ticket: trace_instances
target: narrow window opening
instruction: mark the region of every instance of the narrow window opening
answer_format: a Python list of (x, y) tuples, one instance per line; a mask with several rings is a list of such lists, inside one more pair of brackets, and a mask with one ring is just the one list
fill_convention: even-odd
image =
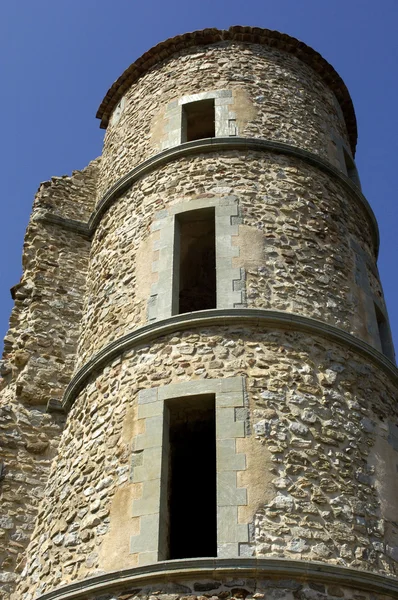
[(168, 559), (175, 559), (201, 557), (213, 557), (217, 556), (216, 476), (215, 394), (209, 394), (170, 400), (166, 404), (168, 414), (169, 450), (165, 459), (168, 463), (168, 479), (166, 508), (167, 535), (165, 541), (167, 548), (165, 553)]
[(390, 345), (390, 335), (389, 328), (388, 324), (384, 315), (378, 306), (374, 304), (377, 322), (379, 336), (382, 353), (391, 358)]
[(347, 171), (347, 175), (352, 182), (360, 188), (361, 187), (359, 178), (355, 163), (349, 153), (343, 147), (343, 152), (344, 156), (346, 171)]
[(215, 210), (212, 208), (182, 213), (177, 217), (176, 221), (176, 246), (179, 250), (176, 262), (178, 266), (178, 272), (174, 282), (178, 290), (178, 314), (194, 311), (216, 308), (216, 270), (215, 225)]
[(215, 137), (215, 108), (214, 99), (203, 100), (184, 104), (182, 108), (182, 142), (187, 142), (205, 138)]

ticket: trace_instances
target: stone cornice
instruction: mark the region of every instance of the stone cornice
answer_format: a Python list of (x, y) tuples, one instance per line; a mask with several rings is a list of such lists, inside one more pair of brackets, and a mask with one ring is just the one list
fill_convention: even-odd
[(41, 211), (39, 215), (35, 219), (36, 221), (40, 221), (60, 226), (61, 228), (78, 234), (84, 237), (90, 238), (90, 232), (89, 228), (88, 223), (71, 219), (66, 218), (52, 213), (51, 212)]
[(379, 236), (377, 222), (373, 212), (368, 202), (356, 185), (340, 171), (328, 162), (311, 152), (280, 142), (258, 138), (224, 137), (226, 138), (208, 138), (185, 143), (163, 151), (144, 161), (116, 182), (104, 195), (97, 205), (89, 220), (89, 226), (91, 233), (95, 230), (102, 216), (109, 206), (139, 178), (167, 163), (192, 155), (204, 153), (235, 150), (246, 151), (274, 152), (291, 156), (298, 158), (316, 167), (337, 179), (348, 191), (352, 193), (361, 209), (364, 209), (372, 225), (373, 233), (373, 238), (376, 254), (379, 243)]
[(84, 387), (91, 376), (124, 352), (139, 345), (146, 344), (153, 340), (175, 332), (213, 327), (232, 326), (249, 326), (263, 330), (278, 329), (304, 332), (327, 339), (348, 349), (363, 357), (384, 371), (394, 383), (398, 383), (398, 369), (386, 356), (362, 340), (334, 326), (312, 318), (286, 312), (261, 309), (215, 309), (181, 314), (144, 325), (108, 344), (90, 359), (74, 376), (66, 389), (62, 402), (49, 401), (48, 410), (55, 410), (68, 411), (79, 393)]
[(146, 72), (155, 65), (167, 59), (176, 53), (194, 47), (226, 42), (248, 43), (265, 45), (294, 55), (316, 72), (323, 81), (334, 93), (342, 109), (350, 140), (351, 149), (354, 155), (357, 141), (357, 127), (354, 107), (348, 90), (342, 79), (331, 65), (317, 52), (302, 42), (286, 34), (267, 29), (245, 26), (233, 26), (226, 30), (211, 28), (187, 33), (165, 40), (149, 50), (128, 67), (109, 89), (99, 108), (96, 116), (101, 120), (101, 127), (106, 128), (113, 110), (126, 91)]
[[(85, 235), (92, 236), (102, 217), (113, 203), (141, 177), (166, 164), (185, 157), (203, 153), (235, 150), (246, 151), (273, 152), (295, 157), (321, 170), (339, 181), (356, 201), (360, 209), (364, 211), (371, 225), (376, 257), (379, 245), (379, 233), (376, 218), (367, 200), (356, 185), (340, 171), (328, 162), (313, 153), (284, 143), (258, 138), (251, 138), (227, 137), (225, 138), (211, 138), (192, 141), (163, 151), (145, 160), (117, 181), (104, 195), (98, 203), (87, 224), (76, 221), (64, 220), (65, 227), (77, 231), (78, 228)], [(61, 225), (62, 218), (46, 213), (52, 222)], [(42, 220), (46, 220), (43, 215)]]
[(271, 580), (295, 580), (301, 583), (309, 582), (336, 585), (398, 598), (398, 579), (369, 572), (324, 563), (276, 558), (234, 558), (226, 559), (199, 558), (159, 562), (154, 564), (107, 573), (81, 580), (43, 594), (36, 600), (86, 600), (100, 594), (109, 593), (115, 594), (125, 589), (135, 589), (168, 582), (186, 584), (188, 580), (192, 582), (203, 580), (221, 580), (233, 577), (264, 581)]

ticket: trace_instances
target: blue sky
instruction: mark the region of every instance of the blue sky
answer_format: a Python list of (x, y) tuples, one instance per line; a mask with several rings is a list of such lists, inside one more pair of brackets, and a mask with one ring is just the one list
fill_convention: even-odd
[(133, 0), (16, 0), (2, 3), (0, 22), (0, 70), (2, 85), (0, 100), (2, 119), (1, 155), (0, 284), (0, 339), (5, 335), (12, 306), (9, 290), (20, 279), (22, 243), (34, 196), (40, 182), (81, 168), (101, 153), (103, 134), (94, 115), (108, 88), (127, 66), (148, 49), (162, 40), (184, 32), (207, 27), (227, 28), (231, 25), (250, 25), (279, 30), (298, 38), (318, 51), (335, 67), (346, 83), (353, 99), (359, 127), (357, 162), (364, 192), (378, 219), (381, 237), (379, 265), (396, 346), (398, 350), (398, 281), (396, 264), (398, 259), (398, 209), (396, 203), (398, 140), (397, 95), (398, 89), (398, 0), (244, 0), (185, 0), (149, 0), (142, 4)]

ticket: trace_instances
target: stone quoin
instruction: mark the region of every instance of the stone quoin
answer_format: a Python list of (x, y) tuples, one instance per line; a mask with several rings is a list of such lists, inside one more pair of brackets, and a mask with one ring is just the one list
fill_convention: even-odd
[(102, 156), (80, 171), (40, 184), (24, 243), (22, 280), (11, 290), (15, 303), (0, 365), (1, 439), (0, 592), (5, 600), (327, 600), (384, 600), (398, 596), (398, 376), (386, 308), (377, 268), (378, 228), (371, 208), (362, 193), (354, 159), (357, 134), (355, 114), (347, 88), (336, 72), (318, 53), (292, 37), (265, 29), (235, 26), (226, 31), (208, 29), (178, 36), (150, 49), (121, 75), (106, 95), (96, 115), (106, 131)]

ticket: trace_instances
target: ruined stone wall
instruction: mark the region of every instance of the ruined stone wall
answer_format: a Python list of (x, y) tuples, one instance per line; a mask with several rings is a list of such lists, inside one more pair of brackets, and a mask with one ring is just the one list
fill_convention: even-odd
[[(90, 246), (89, 240), (80, 234), (46, 220), (45, 214), (61, 216), (74, 220), (87, 219), (95, 197), (95, 186), (99, 165), (94, 161), (88, 168), (70, 177), (56, 178), (41, 185), (35, 198), (32, 215), (26, 234), (22, 260), (24, 271), (20, 282), (13, 289), (15, 305), (10, 318), (10, 328), (4, 340), (3, 373), (6, 382), (15, 378), (20, 399), (30, 404), (45, 405), (50, 398), (60, 398), (73, 370), (77, 340), (79, 333), (82, 303)], [(87, 195), (85, 206), (83, 201), (84, 189)]]
[(35, 197), (32, 217), (40, 210), (45, 210), (61, 217), (84, 222), (88, 221), (94, 207), (97, 188), (97, 182), (101, 160), (97, 159), (91, 162), (86, 168), (80, 171), (73, 171), (72, 176), (53, 177), (50, 181), (44, 182), (40, 185), (38, 192)]
[(114, 182), (144, 160), (160, 151), (169, 127), (166, 111), (169, 103), (183, 96), (214, 90), (230, 89), (233, 94), (233, 104), (230, 108), (236, 113), (239, 136), (246, 137), (265, 138), (306, 149), (334, 163), (337, 167), (342, 168), (337, 159), (336, 140), (340, 140), (349, 148), (346, 129), (341, 111), (333, 94), (313, 70), (295, 57), (281, 51), (260, 45), (229, 43), (193, 48), (176, 54), (171, 58), (149, 70), (125, 93), (125, 106), (118, 121), (108, 126), (105, 138), (98, 196), (102, 196)]
[(158, 280), (155, 265), (159, 258), (159, 232), (154, 224), (162, 211), (192, 202), (215, 198), (215, 204), (221, 204), (224, 198), (235, 198), (238, 204), (239, 232), (231, 239), (236, 251), (232, 265), (244, 270), (246, 307), (281, 310), (302, 314), (330, 323), (378, 347), (378, 331), (370, 329), (375, 317), (370, 290), (356, 275), (358, 261), (363, 259), (375, 279), (375, 251), (369, 219), (353, 193), (321, 170), (295, 158), (266, 152), (244, 152), (231, 151), (184, 158), (157, 169), (136, 182), (105, 214), (94, 235), (78, 363), (82, 364), (104, 345), (147, 322), (151, 285)]
[[(23, 280), (14, 290), (17, 302), (5, 346), (3, 408), (9, 467), (3, 484), (10, 520), (3, 521), (3, 541), (13, 549), (0, 578), (7, 600), (22, 569), (12, 600), (31, 600), (55, 588), (93, 576), (156, 562), (168, 556), (160, 547), (160, 527), (147, 527), (160, 519), (159, 489), (164, 483), (163, 449), (151, 436), (164, 443), (163, 401), (179, 389), (216, 391), (217, 474), (222, 514), (234, 517), (218, 521), (218, 531), (231, 531), (231, 543), (218, 539), (219, 557), (305, 560), (387, 575), (398, 575), (397, 483), (398, 447), (397, 380), (393, 365), (371, 348), (381, 349), (374, 303), (386, 311), (376, 266), (377, 234), (366, 200), (335, 169), (345, 174), (343, 147), (349, 148), (346, 127), (336, 99), (314, 71), (290, 54), (254, 44), (223, 43), (183, 51), (145, 72), (127, 92), (107, 131), (102, 159), (70, 178), (57, 178), (41, 187), (26, 240)], [(229, 95), (217, 97), (236, 118), (239, 137), (268, 139), (308, 151), (325, 161), (289, 150), (222, 149), (176, 157), (152, 166), (111, 198), (112, 202), (89, 221), (95, 204), (119, 179), (144, 160), (180, 142), (170, 143), (170, 111), (181, 96), (224, 89)], [(176, 214), (210, 207), (215, 213), (217, 279), (217, 302), (212, 325), (187, 314), (193, 326), (171, 324), (172, 307), (160, 302), (172, 287)], [(146, 342), (134, 342), (96, 364), (92, 360), (107, 345), (149, 323)], [(58, 444), (64, 418), (44, 414), (48, 400), (60, 400), (70, 380), (66, 397), (74, 401)], [(314, 600), (313, 588), (290, 585), (289, 598)], [(351, 598), (352, 592), (315, 587), (317, 600), (329, 595)], [(237, 318), (247, 309), (261, 309), (244, 321)], [(91, 222), (92, 244), (88, 238), (88, 228), (74, 221)], [(230, 465), (219, 479), (223, 460)], [(271, 311), (279, 311), (278, 320), (271, 321)], [(125, 590), (119, 599), (136, 595)]]
[(351, 351), (316, 337), (296, 332), (264, 331), (236, 325), (175, 334), (126, 352), (90, 381), (77, 399), (70, 413), (41, 507), (19, 596), (26, 600), (33, 594), (92, 575), (137, 565), (137, 557), (130, 548), (131, 539), (140, 529), (139, 517), (132, 517), (133, 501), (142, 495), (142, 484), (131, 482), (131, 471), (135, 437), (145, 431), (145, 420), (137, 418), (138, 391), (176, 383), (244, 376), (248, 398), (248, 420), (245, 437), (238, 440), (238, 451), (246, 454), (246, 469), (237, 472), (238, 487), (247, 489), (247, 503), (239, 507), (238, 522), (249, 524), (251, 533), (244, 555), (258, 557), (280, 557), (320, 561), (382, 573), (398, 574), (398, 530), (395, 522), (397, 489), (392, 486), (398, 462), (398, 446), (391, 442), (397, 416), (397, 390), (386, 374)]
[(26, 234), (23, 255), (23, 274), (20, 282), (13, 289), (15, 304), (10, 320), (10, 328), (5, 338), (0, 383), (0, 416), (2, 478), (0, 484), (2, 515), (0, 522), (0, 593), (8, 594), (24, 564), (22, 556), (34, 527), (38, 501), (43, 495), (43, 490), (64, 423), (64, 417), (46, 413), (47, 402), (61, 398), (73, 372), (75, 361), (90, 244), (81, 234), (45, 220), (46, 213), (76, 220), (85, 219), (94, 203), (98, 165), (94, 162), (83, 171), (77, 171), (70, 177), (55, 178), (41, 185), (35, 198), (32, 215)]

